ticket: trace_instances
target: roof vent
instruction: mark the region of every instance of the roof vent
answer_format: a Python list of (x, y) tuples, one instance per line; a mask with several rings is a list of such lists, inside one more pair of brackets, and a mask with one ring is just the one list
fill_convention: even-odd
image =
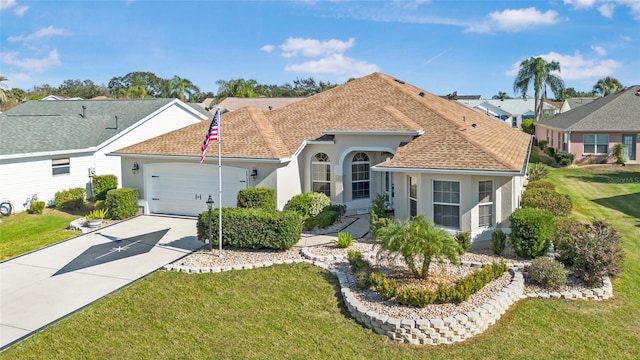
[(397, 79), (395, 79), (393, 80), (401, 84), (405, 84), (405, 82), (401, 80)]
[(272, 107), (272, 106), (269, 105), (268, 108), (270, 110), (274, 109)]
[(419, 95), (419, 96), (424, 97), (425, 95), (425, 93), (424, 92), (420, 92)]
[(86, 118), (86, 108), (87, 110), (86, 106), (82, 105), (82, 114), (79, 115), (83, 118)]
[(474, 128), (476, 128), (477, 124), (475, 123), (473, 123), (472, 126)]

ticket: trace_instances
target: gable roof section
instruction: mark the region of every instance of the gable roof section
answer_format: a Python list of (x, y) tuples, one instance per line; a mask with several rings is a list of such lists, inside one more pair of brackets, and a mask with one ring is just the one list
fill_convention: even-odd
[[(400, 168), (471, 169), (521, 172), (527, 161), (530, 139), (529, 135), (457, 103), (446, 100), (386, 75), (375, 73), (269, 112), (246, 108), (221, 115), (220, 134), (223, 157), (265, 159), (283, 159), (292, 156), (305, 142), (321, 138), (325, 135), (337, 132), (408, 133), (422, 134), (400, 149), (392, 159), (379, 165)], [(207, 132), (209, 123), (198, 123), (117, 151), (117, 154), (139, 154), (169, 156), (174, 155), (200, 157), (200, 145)], [(217, 156), (217, 146), (209, 146), (208, 156)]]
[[(131, 99), (127, 100), (69, 100), (47, 101), (29, 101), (0, 114), (0, 155), (13, 155), (18, 154), (90, 149), (124, 133), (130, 127), (143, 119), (175, 102), (183, 104), (175, 99)], [(184, 106), (187, 110), (195, 113), (195, 108)], [(202, 111), (198, 111), (202, 118), (206, 116)]]
[(635, 132), (640, 131), (640, 91), (640, 85), (636, 85), (614, 94), (600, 98), (571, 110), (540, 121), (538, 125), (562, 130), (579, 131), (597, 131), (601, 132), (616, 131), (628, 131)]

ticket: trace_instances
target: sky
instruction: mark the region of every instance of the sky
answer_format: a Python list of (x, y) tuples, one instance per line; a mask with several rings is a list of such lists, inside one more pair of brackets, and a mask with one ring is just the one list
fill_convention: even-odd
[(445, 95), (455, 91), (460, 95), (481, 95), (487, 99), (501, 91), (515, 97), (513, 83), (521, 61), (533, 57), (559, 62), (565, 86), (581, 91), (590, 91), (597, 80), (609, 76), (615, 77), (625, 86), (640, 84), (640, 0), (465, 1), (455, 0), (359, 1), (165, 1), (157, 0), (109, 1), (43, 1), (0, 0), (0, 74), (7, 78), (6, 87), (27, 90), (46, 84), (57, 87), (67, 80), (90, 80), (99, 85), (107, 85), (110, 79), (138, 71), (151, 72), (164, 79), (178, 76), (189, 80), (204, 92), (217, 92), (217, 80), (253, 79), (262, 84), (282, 85), (298, 78), (342, 84), (349, 79), (380, 72), (410, 83), (436, 95)]

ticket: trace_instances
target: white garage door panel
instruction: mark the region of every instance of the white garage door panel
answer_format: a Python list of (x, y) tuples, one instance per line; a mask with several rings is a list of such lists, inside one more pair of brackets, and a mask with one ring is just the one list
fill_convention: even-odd
[[(146, 164), (144, 170), (147, 181), (149, 192), (147, 197), (151, 213), (173, 214), (195, 216), (207, 209), (205, 201), (210, 194), (215, 202), (214, 207), (219, 207), (218, 167), (213, 165), (189, 164), (172, 164)], [(236, 207), (237, 194), (240, 189), (247, 188), (247, 169), (229, 167), (222, 167), (222, 206), (227, 207)]]

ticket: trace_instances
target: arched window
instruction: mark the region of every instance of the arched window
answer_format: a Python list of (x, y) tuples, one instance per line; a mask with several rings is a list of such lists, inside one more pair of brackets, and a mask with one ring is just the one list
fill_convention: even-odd
[(359, 152), (354, 155), (352, 159), (352, 199), (365, 199), (370, 197), (370, 163), (369, 156), (365, 153)]
[(311, 164), (312, 191), (326, 194), (327, 196), (331, 198), (331, 165), (329, 157), (324, 153), (315, 154)]

